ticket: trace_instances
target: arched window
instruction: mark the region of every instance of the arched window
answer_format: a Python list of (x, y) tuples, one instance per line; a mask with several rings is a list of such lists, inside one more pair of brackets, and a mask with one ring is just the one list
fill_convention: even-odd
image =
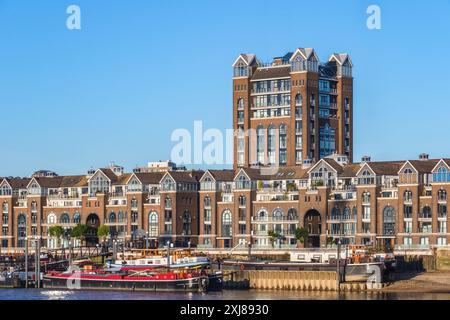
[(124, 213), (121, 211), (119, 211), (118, 214), (118, 223), (122, 223), (126, 221), (125, 220)]
[(283, 218), (284, 212), (280, 209), (278, 208), (273, 211), (272, 216), (274, 221), (278, 221), (283, 220)]
[(422, 213), (421, 217), (427, 219), (431, 219), (432, 217), (432, 211), (430, 207), (431, 206), (425, 206), (424, 208), (423, 206)]
[(222, 214), (222, 237), (231, 237), (232, 235), (232, 216), (231, 211), (227, 209)]
[(383, 235), (388, 236), (394, 236), (395, 234), (395, 224), (396, 220), (395, 215), (395, 210), (392, 206), (388, 206), (384, 208), (383, 213)]
[(407, 189), (404, 193), (404, 200), (405, 202), (409, 202), (412, 201), (412, 195), (413, 197), (412, 191), (408, 190)]
[(207, 207), (211, 207), (211, 198), (208, 196), (207, 195), (204, 199), (204, 205), (205, 209)]
[(2, 212), (4, 213), (8, 213), (9, 211), (9, 206), (7, 202), (5, 201), (2, 205)]
[(169, 208), (168, 209), (172, 208), (172, 199), (170, 197), (166, 197), (165, 202), (165, 208)]
[(116, 216), (115, 212), (111, 212), (109, 215), (109, 223), (116, 223)]
[(158, 216), (157, 212), (153, 211), (149, 213), (149, 236), (152, 237), (157, 237), (159, 234), (159, 229)]
[(438, 201), (446, 201), (447, 199), (447, 194), (446, 190), (442, 189), (438, 190)]
[(237, 106), (238, 110), (243, 110), (245, 106), (245, 104), (244, 99), (240, 98), (239, 99), (237, 103)]
[(338, 207), (334, 207), (332, 210), (331, 215), (331, 219), (334, 220), (340, 220), (341, 216), (340, 218), (340, 209)]
[(240, 196), (239, 197), (239, 206), (243, 207), (246, 206), (246, 197), (242, 195)]
[(343, 214), (343, 218), (344, 220), (348, 220), (351, 219), (351, 211), (349, 207), (347, 205), (344, 209)]
[(295, 98), (295, 105), (298, 106), (302, 106), (302, 95), (299, 93), (298, 93)]
[(257, 216), (257, 220), (261, 221), (265, 221), (268, 220), (268, 216), (266, 211), (264, 210), (260, 210), (259, 212), (258, 210)]
[(292, 221), (297, 220), (298, 220), (298, 217), (297, 210), (293, 208), (292, 208), (288, 210), (288, 216), (287, 214), (288, 220)]
[(370, 193), (368, 192), (364, 192), (362, 195), (362, 199), (363, 203), (370, 203)]
[(287, 162), (287, 155), (286, 151), (287, 147), (287, 131), (286, 126), (285, 124), (281, 124), (279, 128), (279, 164), (284, 166)]
[(131, 211), (131, 223), (138, 223), (138, 212), (136, 211)]
[(70, 222), (70, 217), (68, 213), (63, 213), (60, 218), (60, 223), (63, 224), (69, 224)]
[(57, 223), (57, 218), (55, 214), (54, 213), (50, 213), (47, 217), (47, 224), (52, 225)]
[(265, 161), (265, 130), (263, 126), (261, 125), (257, 127), (257, 133), (256, 131), (257, 137), (257, 162), (261, 164), (263, 164)]
[(75, 212), (73, 218), (73, 223), (78, 224), (81, 222), (81, 217), (79, 212)]
[(183, 215), (183, 231), (184, 235), (191, 235), (192, 233), (191, 226), (192, 220), (190, 212), (187, 210), (186, 209)]
[(137, 208), (138, 206), (138, 199), (137, 201), (134, 197), (131, 201), (131, 207), (133, 208)]

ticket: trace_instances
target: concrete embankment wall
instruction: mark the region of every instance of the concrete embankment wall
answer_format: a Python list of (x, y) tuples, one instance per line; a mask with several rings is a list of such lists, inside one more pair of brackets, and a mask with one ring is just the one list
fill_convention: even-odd
[(436, 267), (438, 271), (450, 271), (450, 249), (438, 249), (436, 253)]
[[(246, 270), (232, 273), (232, 281), (236, 284), (249, 281), (249, 289), (272, 290), (291, 290), (314, 291), (337, 291), (337, 286), (336, 273), (329, 271), (296, 271), (250, 270)], [(382, 284), (372, 284), (364, 282), (355, 282), (353, 283), (341, 283), (339, 288), (343, 291), (363, 291), (373, 289), (380, 289)], [(240, 288), (237, 284), (234, 288)]]

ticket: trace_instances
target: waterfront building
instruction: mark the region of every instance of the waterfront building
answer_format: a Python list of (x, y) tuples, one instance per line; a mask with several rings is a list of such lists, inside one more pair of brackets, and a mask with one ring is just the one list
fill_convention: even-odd
[(352, 62), (348, 54), (332, 54), (325, 63), (321, 63), (314, 49), (310, 48), (299, 48), (294, 51), (273, 59), (271, 63), (262, 63), (255, 54), (240, 54), (233, 65), (233, 126), (236, 133), (234, 152), (234, 168), (243, 167), (257, 167), (270, 165), (283, 166), (293, 166), (317, 161), (321, 158), (336, 152), (345, 155), (351, 163), (353, 156), (353, 91)]
[[(386, 249), (443, 246), (450, 242), (448, 206), (450, 187), (450, 159), (430, 159), (427, 154), (421, 154), (418, 159), (397, 161), (372, 161), (370, 157), (363, 157), (360, 162), (353, 162), (353, 92), (352, 63), (348, 54), (332, 54), (326, 63), (321, 64), (314, 50), (301, 48), (267, 64), (262, 64), (255, 55), (241, 54), (234, 63), (233, 92), (233, 124), (236, 131), (234, 168), (229, 170), (188, 170), (170, 161), (149, 163), (147, 167), (136, 168), (132, 173), (125, 173), (123, 167), (113, 164), (105, 168), (91, 169), (86, 174), (74, 176), (58, 176), (55, 172), (41, 170), (28, 178), (0, 178), (0, 198), (2, 222), (0, 247), (5, 248), (24, 248), (26, 237), (40, 237), (43, 246), (51, 248), (68, 245), (68, 236), (57, 240), (49, 234), (49, 227), (60, 225), (67, 231), (79, 224), (87, 224), (91, 229), (85, 240), (89, 246), (98, 243), (96, 231), (101, 224), (110, 227), (110, 239), (128, 243), (145, 240), (152, 247), (165, 245), (169, 240), (179, 246), (197, 246), (203, 248), (229, 248), (251, 244), (253, 248), (297, 248), (296, 229), (304, 227), (310, 233), (304, 247), (324, 247), (338, 238), (345, 244), (361, 244)], [(261, 170), (275, 164), (276, 170)], [(272, 231), (280, 236), (272, 240)]]

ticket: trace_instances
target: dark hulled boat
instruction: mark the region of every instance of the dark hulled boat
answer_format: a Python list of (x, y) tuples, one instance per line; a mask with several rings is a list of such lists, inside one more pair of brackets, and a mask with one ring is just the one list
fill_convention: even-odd
[(78, 290), (82, 289), (105, 290), (140, 291), (170, 291), (193, 292), (201, 292), (211, 290), (220, 290), (222, 286), (222, 277), (221, 273), (209, 274), (192, 270), (156, 272), (150, 270), (141, 272), (119, 271), (115, 273), (100, 271), (93, 272), (81, 271), (53, 272), (46, 274), (43, 278), (43, 284), (44, 288), (62, 289)]

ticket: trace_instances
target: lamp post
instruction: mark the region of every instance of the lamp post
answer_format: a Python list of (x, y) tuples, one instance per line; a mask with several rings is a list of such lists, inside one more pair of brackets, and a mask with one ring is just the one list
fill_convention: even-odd
[(250, 235), (250, 237), (248, 247), (248, 259), (251, 260), (251, 256), (252, 244), (253, 234), (253, 230), (251, 230)]
[(170, 245), (171, 245), (170, 241), (167, 241), (167, 266), (169, 272), (170, 269)]
[(338, 238), (337, 243), (337, 287), (338, 295), (340, 292), (340, 258), (341, 240), (342, 239)]

